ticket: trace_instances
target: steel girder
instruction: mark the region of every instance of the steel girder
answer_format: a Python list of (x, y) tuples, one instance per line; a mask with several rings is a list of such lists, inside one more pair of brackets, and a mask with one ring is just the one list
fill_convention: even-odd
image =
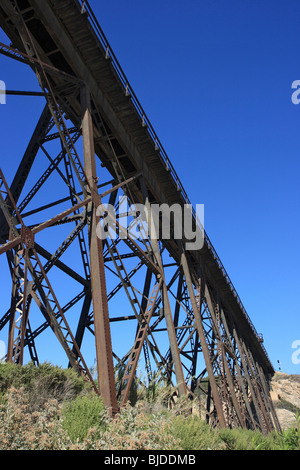
[[(18, 50), (2, 45), (0, 52), (29, 65), (34, 70), (46, 101), (44, 110), (10, 187), (0, 170), (1, 255), (6, 255), (12, 284), (10, 304), (0, 317), (0, 330), (8, 327), (8, 347), (6, 360), (23, 365), (25, 355), (37, 365), (39, 361), (39, 338), (48, 336), (51, 329), (60, 344), (69, 364), (90, 381), (113, 415), (128, 400), (133, 383), (138, 379), (146, 387), (161, 381), (170, 384), (179, 395), (197, 400), (201, 415), (213, 425), (259, 429), (266, 433), (280, 427), (269, 393), (269, 371), (264, 364), (251, 336), (229, 304), (225, 302), (221, 291), (200, 256), (197, 263), (185, 246), (184, 240), (165, 240), (144, 231), (145, 221), (137, 205), (142, 203), (150, 211), (154, 193), (142, 171), (125, 171), (121, 163), (124, 153), (116, 144), (117, 134), (110, 127), (89, 86), (83, 79), (56, 68), (41, 60), (38, 40), (32, 36), (26, 17), (30, 9), (22, 9), (21, 2), (4, 0), (3, 5), (19, 35)], [(111, 231), (105, 204), (114, 205), (117, 215), (113, 232), (104, 240), (99, 237), (98, 228)], [(85, 358), (95, 348), (98, 384), (94, 382)], [(122, 375), (117, 390), (115, 377), (121, 369)], [(131, 207), (122, 213), (124, 200)], [(104, 155), (107, 169), (103, 168), (102, 155)], [(127, 218), (125, 230), (122, 217)]]

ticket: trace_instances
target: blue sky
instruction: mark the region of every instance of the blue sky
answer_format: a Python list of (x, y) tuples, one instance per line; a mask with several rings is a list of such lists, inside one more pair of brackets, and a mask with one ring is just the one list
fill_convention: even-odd
[[(283, 372), (300, 374), (300, 365), (292, 362), (293, 342), (300, 339), (299, 262), (299, 235), (300, 107), (291, 103), (292, 82), (300, 78), (300, 3), (296, 0), (185, 0), (141, 0), (111, 0), (107, 2), (89, 1), (117, 57), (166, 150), (193, 204), (205, 204), (205, 228), (233, 282), (258, 332), (263, 334), (267, 351), (275, 369), (279, 359)], [(8, 97), (6, 107), (0, 106), (1, 132), (3, 138), (0, 164), (10, 182), (15, 170), (19, 155), (24, 151), (43, 106), (43, 100), (37, 99)], [(4, 80), (10, 89), (37, 89), (36, 79), (29, 70), (0, 56), (0, 80)], [(6, 41), (0, 31), (0, 40)]]

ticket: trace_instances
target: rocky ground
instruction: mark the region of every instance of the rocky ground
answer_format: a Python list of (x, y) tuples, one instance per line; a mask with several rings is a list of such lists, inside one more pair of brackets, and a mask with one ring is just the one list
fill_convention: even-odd
[(271, 383), (271, 395), (282, 429), (286, 429), (291, 426), (296, 422), (296, 418), (297, 412), (300, 416), (300, 375), (289, 375), (284, 373), (276, 372)]

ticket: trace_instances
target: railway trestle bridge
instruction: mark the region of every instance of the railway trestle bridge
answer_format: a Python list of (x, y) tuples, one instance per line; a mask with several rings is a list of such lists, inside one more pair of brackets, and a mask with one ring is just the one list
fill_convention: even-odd
[[(135, 208), (143, 205), (150, 214), (152, 205), (191, 206), (188, 196), (161, 143), (119, 64), (88, 2), (79, 0), (0, 0), (0, 25), (11, 44), (0, 43), (0, 53), (30, 68), (40, 84), (40, 92), (6, 90), (8, 94), (38, 95), (45, 99), (45, 106), (24, 154), (19, 158), (11, 184), (7, 183), (3, 166), (0, 172), (0, 255), (7, 259), (11, 292), (1, 292), (0, 331), (6, 329), (8, 336), (6, 360), (20, 365), (27, 359), (39, 365), (39, 347), (51, 336), (62, 349), (68, 364), (89, 380), (114, 415), (128, 399), (139, 366), (143, 368), (145, 385), (162, 380), (171, 385), (179, 396), (200, 397), (199, 404), (208, 422), (214, 426), (259, 429), (265, 434), (280, 427), (270, 396), (270, 378), (275, 373), (262, 342), (208, 236), (198, 222), (195, 209), (191, 209), (192, 231), (200, 230), (203, 238), (201, 247), (193, 250), (184, 235), (176, 238), (176, 220), (170, 216), (170, 237), (165, 238), (150, 231), (139, 237), (144, 227), (144, 214)], [(125, 235), (122, 223), (122, 205), (125, 198), (130, 204), (129, 230)], [(97, 359), (97, 382), (92, 376), (87, 364), (92, 353)], [(113, 227), (115, 236), (97, 237), (100, 225), (108, 233)], [(117, 215), (110, 225), (107, 203), (114, 207)], [(116, 388), (116, 370), (122, 370), (121, 384)]]

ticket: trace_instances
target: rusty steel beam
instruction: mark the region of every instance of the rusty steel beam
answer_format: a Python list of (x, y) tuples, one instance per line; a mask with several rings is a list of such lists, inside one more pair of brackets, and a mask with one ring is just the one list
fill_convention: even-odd
[(225, 427), (225, 421), (223, 409), (215, 376), (213, 370), (208, 346), (205, 337), (203, 325), (201, 317), (200, 312), (197, 305), (193, 286), (189, 268), (185, 252), (183, 247), (181, 244), (181, 262), (187, 285), (194, 315), (196, 327), (198, 332), (203, 354), (210, 383), (212, 390), (213, 397), (219, 421), (221, 427)]
[(138, 363), (144, 342), (145, 342), (148, 328), (149, 328), (149, 324), (155, 308), (155, 304), (158, 294), (160, 288), (162, 283), (162, 277), (156, 283), (149, 298), (148, 303), (144, 312), (141, 312), (139, 320), (140, 322), (137, 333), (134, 345), (130, 353), (129, 357), (120, 386), (121, 406), (124, 406), (129, 396), (130, 389), (134, 380)]
[[(94, 311), (94, 323), (96, 347), (99, 387), (104, 403), (113, 415), (118, 411), (115, 382), (110, 329), (105, 275), (103, 255), (103, 248), (102, 241), (97, 236), (96, 229), (100, 219), (97, 215), (97, 208), (94, 203), (90, 203), (88, 210), (91, 218), (89, 226), (90, 254), (91, 288), (92, 299)], [(82, 114), (82, 127), (84, 158), (84, 167), (89, 188), (90, 193), (98, 195), (97, 180), (97, 175), (95, 163), (94, 140), (91, 116), (91, 108), (90, 93), (87, 87), (82, 87), (81, 92)]]

